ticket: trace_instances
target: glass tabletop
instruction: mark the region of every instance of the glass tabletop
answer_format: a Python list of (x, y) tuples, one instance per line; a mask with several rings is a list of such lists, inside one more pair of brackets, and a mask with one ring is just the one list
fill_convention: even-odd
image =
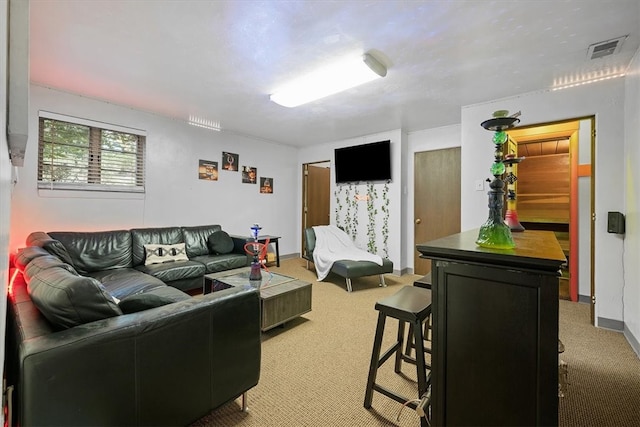
[(270, 286), (277, 285), (296, 280), (297, 279), (276, 273), (262, 271), (261, 274), (262, 278), (260, 282), (251, 280), (249, 280), (250, 270), (251, 269), (231, 275), (217, 278), (214, 280), (233, 286), (241, 286), (249, 284), (260, 289)]

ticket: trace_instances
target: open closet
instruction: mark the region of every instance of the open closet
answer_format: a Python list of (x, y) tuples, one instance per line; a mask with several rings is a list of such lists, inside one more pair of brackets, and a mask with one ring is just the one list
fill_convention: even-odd
[(579, 296), (591, 297), (593, 305), (592, 252), (593, 226), (591, 222), (592, 202), (592, 147), (594, 136), (594, 118), (581, 118), (567, 121), (516, 128), (509, 131), (509, 137), (513, 139), (517, 147), (517, 156), (524, 158), (517, 166), (517, 212), (519, 221), (525, 229), (553, 231), (563, 250), (567, 261), (562, 270), (562, 275), (559, 281), (559, 298), (577, 301)]
[(571, 258), (569, 233), (570, 215), (570, 177), (569, 138), (554, 138), (550, 139), (518, 142), (518, 155), (526, 159), (518, 165), (517, 198), (518, 215), (522, 225), (527, 229), (548, 230), (554, 232), (560, 244), (567, 259), (567, 264), (563, 266), (559, 286), (559, 298), (570, 299), (569, 281), (570, 277), (569, 266)]

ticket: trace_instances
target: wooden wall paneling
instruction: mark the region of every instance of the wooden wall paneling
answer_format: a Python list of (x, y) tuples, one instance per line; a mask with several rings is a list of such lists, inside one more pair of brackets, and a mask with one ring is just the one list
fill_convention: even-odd
[(570, 193), (569, 153), (552, 155), (528, 157), (518, 165), (518, 213), (520, 221), (529, 222), (569, 223)]

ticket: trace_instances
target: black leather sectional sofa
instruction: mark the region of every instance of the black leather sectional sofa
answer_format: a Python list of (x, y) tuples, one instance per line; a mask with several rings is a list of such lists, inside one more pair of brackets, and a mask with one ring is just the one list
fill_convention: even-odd
[[(251, 286), (231, 288), (206, 295), (191, 296), (184, 291), (201, 288), (203, 274), (249, 265), (243, 239), (229, 239), (218, 224), (192, 227), (145, 228), (92, 232), (34, 232), (27, 239), (27, 246), (14, 257), (8, 298), (5, 360), (8, 386), (12, 391), (12, 413), (10, 425), (34, 426), (107, 425), (188, 425), (223, 404), (244, 394), (259, 382), (261, 355), (259, 293)], [(165, 258), (178, 260), (164, 262)]]

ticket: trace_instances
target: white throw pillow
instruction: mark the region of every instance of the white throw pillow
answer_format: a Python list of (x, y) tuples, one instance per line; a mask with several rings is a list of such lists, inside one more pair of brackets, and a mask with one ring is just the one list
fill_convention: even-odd
[(178, 244), (171, 245), (153, 244), (148, 244), (144, 245), (145, 251), (145, 265), (176, 261), (187, 261), (188, 259), (186, 252), (185, 243)]

